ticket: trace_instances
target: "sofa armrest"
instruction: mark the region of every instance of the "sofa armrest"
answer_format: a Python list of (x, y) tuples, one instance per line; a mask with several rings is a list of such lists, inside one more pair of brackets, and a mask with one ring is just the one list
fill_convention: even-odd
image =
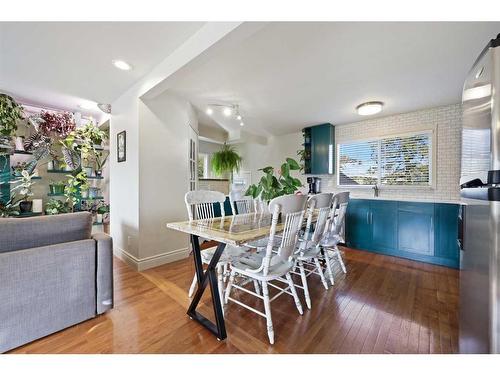
[(97, 314), (101, 314), (113, 308), (114, 299), (113, 286), (113, 245), (111, 237), (104, 233), (96, 233), (91, 236), (96, 242), (96, 306)]

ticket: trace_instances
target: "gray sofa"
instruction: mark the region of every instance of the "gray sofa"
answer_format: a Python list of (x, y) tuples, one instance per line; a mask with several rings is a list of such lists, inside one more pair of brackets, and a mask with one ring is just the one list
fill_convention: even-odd
[(0, 219), (0, 352), (4, 352), (106, 312), (113, 307), (113, 262), (111, 237), (103, 233), (91, 235), (92, 217), (87, 211), (77, 213), (27, 218)]

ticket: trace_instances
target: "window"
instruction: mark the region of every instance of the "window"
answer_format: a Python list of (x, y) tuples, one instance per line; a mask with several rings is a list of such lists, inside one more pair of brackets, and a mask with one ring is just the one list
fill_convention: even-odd
[(209, 159), (210, 159), (208, 154), (204, 154), (200, 153), (198, 156), (198, 177), (201, 178), (209, 178), (210, 176), (209, 163)]
[(338, 185), (372, 185), (377, 184), (399, 186), (430, 186), (432, 181), (432, 163), (432, 131), (414, 134), (388, 137), (375, 140), (361, 141), (339, 144), (338, 171)]

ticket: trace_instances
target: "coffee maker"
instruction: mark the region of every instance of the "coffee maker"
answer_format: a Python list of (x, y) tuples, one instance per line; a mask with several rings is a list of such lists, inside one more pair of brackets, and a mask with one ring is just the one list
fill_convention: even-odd
[(317, 177), (307, 177), (307, 182), (309, 186), (309, 189), (308, 194), (319, 194), (321, 191), (321, 178)]

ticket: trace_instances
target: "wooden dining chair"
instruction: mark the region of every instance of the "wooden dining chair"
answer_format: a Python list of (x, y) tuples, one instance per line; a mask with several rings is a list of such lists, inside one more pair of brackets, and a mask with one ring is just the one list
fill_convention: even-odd
[[(268, 243), (265, 254), (259, 253), (246, 254), (233, 261), (231, 272), (225, 295), (225, 303), (231, 301), (265, 318), (267, 322), (267, 330), (270, 343), (274, 344), (274, 334), (271, 310), (271, 302), (284, 293), (292, 296), (299, 314), (303, 314), (302, 307), (290, 274), (295, 262), (293, 256), (297, 243), (299, 231), (302, 226), (307, 196), (287, 195), (276, 198), (270, 202), (269, 207), (272, 213), (272, 217)], [(232, 297), (231, 293), (233, 289), (241, 290), (264, 301), (264, 313)], [(257, 281), (262, 285), (262, 295), (234, 283), (234, 279), (238, 275)], [(274, 240), (278, 227), (283, 224), (281, 240), (276, 252), (274, 252)], [(280, 291), (270, 299), (269, 293), (269, 286)], [(275, 280), (285, 284), (285, 288), (274, 284)], [(278, 223), (281, 217), (281, 224)]]
[(324, 260), (331, 264), (335, 261), (338, 261), (343, 272), (348, 273), (341, 253), (337, 245), (345, 242), (344, 236), (345, 218), (350, 196), (350, 192), (342, 192), (334, 195), (332, 206), (332, 211), (326, 227), (326, 232), (321, 241), (320, 244), (324, 251)]
[[(225, 217), (224, 204), (226, 198), (223, 193), (215, 191), (198, 190), (196, 191), (190, 191), (185, 194), (185, 202), (188, 213), (189, 221), (205, 219), (211, 219), (215, 217), (215, 205), (219, 205), (221, 216)], [(233, 246), (227, 245), (217, 265), (218, 287), (222, 302), (223, 299), (224, 283), (223, 279), (224, 275), (224, 271), (230, 263), (232, 258), (244, 254), (247, 249)], [(202, 263), (209, 264), (216, 250), (216, 246), (201, 251)], [(193, 296), (197, 283), (197, 277), (195, 272), (188, 294), (190, 298)]]
[(245, 214), (249, 213), (256, 212), (254, 202), (252, 197), (248, 196), (241, 196), (242, 192), (237, 192), (231, 191), (229, 197), (230, 203), (233, 215), (241, 214)]
[[(328, 284), (324, 276), (323, 267), (319, 262), (322, 258), (320, 243), (326, 233), (328, 218), (330, 213), (333, 194), (329, 193), (322, 193), (310, 197), (308, 201), (307, 218), (305, 232), (299, 242), (296, 250), (294, 256), (297, 261), (296, 266), (299, 272), (295, 270), (291, 273), (301, 276), (301, 285), (294, 285), (303, 290), (307, 307), (311, 309), (311, 302), (308, 285), (308, 277), (313, 274), (319, 275), (324, 287), (328, 290)], [(333, 286), (333, 273), (328, 258), (326, 261), (326, 268)], [(316, 220), (313, 227), (313, 220), (314, 216)]]

